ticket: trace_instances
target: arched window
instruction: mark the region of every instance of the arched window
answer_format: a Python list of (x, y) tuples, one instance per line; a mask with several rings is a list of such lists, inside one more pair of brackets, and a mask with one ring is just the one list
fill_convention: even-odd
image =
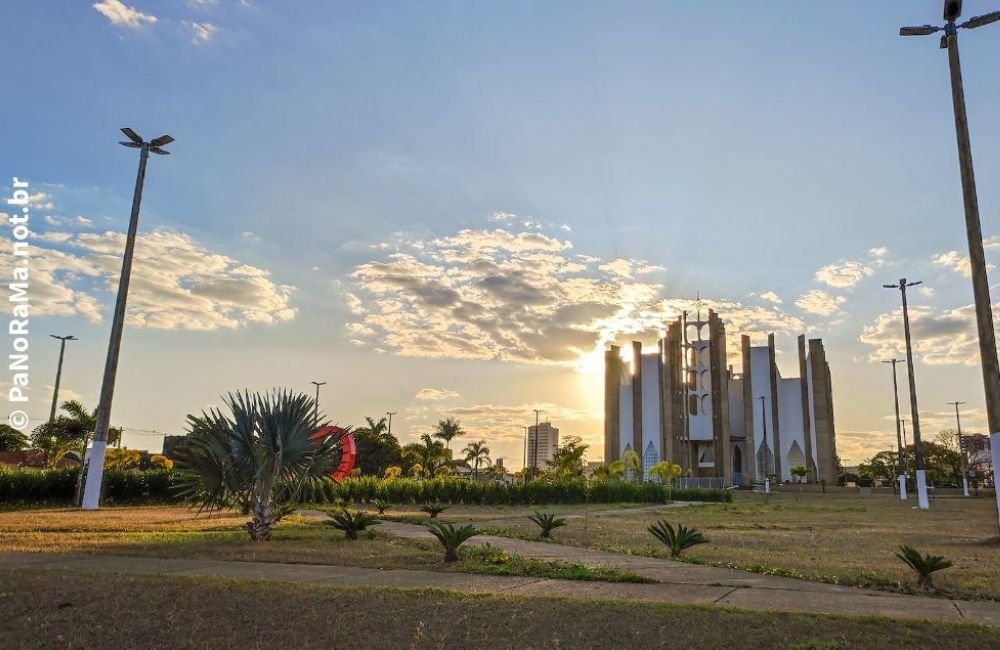
[(697, 416), (699, 413), (699, 400), (697, 395), (690, 395), (688, 399), (689, 405), (689, 416)]

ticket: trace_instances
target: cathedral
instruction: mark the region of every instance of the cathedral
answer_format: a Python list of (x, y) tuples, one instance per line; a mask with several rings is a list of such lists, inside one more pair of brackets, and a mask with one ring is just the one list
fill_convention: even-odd
[(681, 465), (690, 476), (718, 478), (727, 486), (744, 486), (763, 481), (765, 477), (785, 481), (793, 480), (792, 468), (806, 467), (808, 481), (836, 483), (837, 467), (831, 377), (822, 340), (798, 337), (799, 377), (783, 378), (775, 362), (774, 334), (768, 336), (767, 346), (751, 346), (749, 336), (741, 336), (742, 372), (727, 364), (725, 323), (711, 309), (704, 321), (700, 313), (692, 320), (686, 312), (669, 325), (655, 352), (643, 353), (641, 342), (632, 342), (632, 361), (624, 361), (620, 346), (611, 345), (605, 354), (604, 450), (606, 463), (619, 458), (628, 450), (639, 455), (644, 476), (650, 467), (665, 459)]

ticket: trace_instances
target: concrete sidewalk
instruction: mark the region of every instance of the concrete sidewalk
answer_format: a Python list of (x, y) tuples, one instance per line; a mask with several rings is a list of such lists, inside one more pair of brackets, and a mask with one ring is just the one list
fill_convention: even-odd
[(970, 602), (892, 594), (844, 588), (820, 589), (786, 589), (775, 584), (750, 586), (726, 584), (705, 584), (700, 576), (695, 580), (679, 580), (657, 584), (610, 583), (516, 577), (487, 576), (452, 572), (371, 569), (341, 566), (107, 556), (30, 553), (0, 553), (0, 570), (17, 570), (206, 577), (353, 587), (412, 589), (436, 588), (455, 592), (540, 597), (557, 596), (659, 603), (713, 605), (737, 609), (846, 615), (873, 615), (940, 622), (968, 622), (1000, 627), (1000, 604), (988, 602)]

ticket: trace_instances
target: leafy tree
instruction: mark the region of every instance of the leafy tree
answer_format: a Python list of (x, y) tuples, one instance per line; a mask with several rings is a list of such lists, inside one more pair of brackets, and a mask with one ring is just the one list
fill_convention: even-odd
[(446, 442), (445, 447), (450, 450), (450, 443), (452, 439), (465, 435), (466, 433), (462, 428), (459, 421), (451, 417), (446, 419), (439, 421), (436, 426), (433, 436)]
[(402, 469), (399, 465), (395, 465), (386, 468), (384, 472), (384, 480), (391, 481), (399, 478), (402, 473)]
[(643, 476), (641, 459), (637, 453), (633, 450), (629, 449), (623, 453), (621, 459), (624, 465), (624, 475), (626, 479), (638, 482), (642, 481)]
[(478, 480), (479, 476), (479, 470), (481, 463), (489, 464), (491, 462), (489, 454), (490, 450), (484, 439), (477, 442), (470, 442), (463, 451), (465, 455), (466, 462), (471, 464), (473, 469), (473, 476), (474, 480)]
[(557, 478), (582, 478), (584, 473), (584, 458), (589, 445), (583, 444), (581, 438), (574, 436), (570, 436), (554, 451), (552, 460), (547, 463), (549, 467), (549, 474)]
[(801, 483), (805, 482), (805, 479), (809, 473), (809, 470), (805, 466), (799, 465), (800, 466), (795, 466), (790, 469), (791, 475), (799, 479), (800, 484)]
[(0, 424), (0, 452), (19, 451), (28, 445), (28, 438), (24, 433), (19, 430), (14, 428), (7, 424)]
[(121, 449), (117, 448), (109, 448), (106, 452), (105, 461), (104, 465), (105, 469), (122, 470), (132, 469), (138, 466), (141, 460), (141, 454), (136, 450), (132, 450), (125, 448)]
[(174, 463), (169, 457), (157, 454), (151, 456), (149, 460), (149, 464), (151, 468), (169, 471), (173, 469)]
[[(420, 443), (410, 443), (402, 448), (402, 460), (404, 464), (409, 466), (411, 474), (429, 477), (436, 475), (442, 467), (447, 468), (450, 462), (450, 458), (444, 444), (434, 439), (428, 434), (422, 434)], [(419, 471), (413, 472), (413, 465), (419, 465)]]
[(619, 459), (602, 465), (596, 468), (593, 473), (593, 478), (600, 480), (616, 480), (622, 477), (625, 471), (625, 464), (623, 460)]
[(897, 454), (891, 451), (881, 451), (867, 461), (858, 465), (858, 475), (864, 477), (879, 481), (892, 483), (898, 475), (896, 459)]
[(179, 496), (210, 511), (236, 506), (253, 517), (245, 526), (253, 541), (266, 541), (270, 539), (272, 529), (282, 517), (293, 511), (304, 486), (328, 474), (339, 457), (339, 443), (344, 434), (334, 434), (315, 441), (312, 437), (315, 431), (315, 408), (313, 399), (305, 394), (282, 390), (275, 390), (265, 395), (250, 392), (232, 393), (223, 398), (228, 414), (214, 408), (198, 416), (188, 415), (188, 439), (178, 453), (179, 477)]
[(401, 449), (398, 439), (388, 431), (386, 418), (381, 418), (377, 421), (370, 417), (365, 417), (366, 425), (354, 430), (353, 434), (357, 447), (357, 454), (356, 467), (360, 468), (363, 474), (380, 475), (390, 466), (398, 465), (401, 461)]
[(673, 479), (682, 475), (683, 471), (682, 467), (678, 464), (672, 463), (669, 459), (655, 464), (649, 468), (648, 475), (659, 479), (661, 483), (668, 485), (672, 485)]

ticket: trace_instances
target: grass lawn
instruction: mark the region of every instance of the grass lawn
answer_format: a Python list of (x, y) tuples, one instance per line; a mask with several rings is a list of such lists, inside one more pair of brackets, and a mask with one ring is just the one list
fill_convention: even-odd
[[(863, 497), (852, 494), (777, 493), (766, 500), (764, 496), (739, 491), (733, 504), (717, 504), (569, 520), (567, 525), (552, 533), (558, 543), (626, 553), (666, 556), (666, 549), (647, 532), (647, 526), (660, 519), (700, 529), (711, 542), (685, 551), (686, 560), (844, 584), (887, 586), (912, 582), (911, 571), (893, 555), (898, 545), (909, 544), (924, 553), (943, 555), (956, 565), (935, 575), (936, 586), (961, 597), (1000, 599), (1000, 539), (997, 534), (997, 516), (993, 497), (970, 498), (944, 497), (933, 500), (930, 511), (913, 510), (914, 500), (903, 502), (890, 495)], [(537, 534), (538, 527), (526, 519), (510, 519), (489, 532), (530, 538)], [(445, 520), (461, 521), (467, 518), (459, 511), (448, 511), (439, 516)], [(564, 512), (559, 506), (547, 506), (541, 511)]]
[(690, 647), (707, 648), (756, 647), (789, 648), (983, 648), (1000, 646), (999, 630), (967, 625), (935, 624), (880, 619), (733, 611), (713, 608), (504, 596), (473, 596), (431, 591), (409, 592), (173, 577), (137, 577), (59, 573), (26, 570), (0, 570), (0, 637), (7, 648), (87, 647), (196, 648), (206, 647), (299, 648), (466, 648)]
[(251, 542), (242, 527), (248, 517), (229, 513), (214, 516), (200, 515), (186, 508), (173, 506), (106, 508), (93, 513), (65, 508), (55, 509), (0, 511), (0, 551), (83, 553), (176, 558), (340, 565), (387, 569), (445, 570), (472, 573), (623, 582), (653, 582), (632, 573), (608, 568), (592, 569), (576, 564), (540, 561), (487, 549), (463, 549), (458, 562), (445, 565), (441, 548), (436, 541), (403, 540), (374, 532), (363, 533), (358, 541), (347, 541), (343, 533), (324, 524), (322, 519), (293, 515), (285, 518), (274, 531), (273, 539), (266, 543)]

